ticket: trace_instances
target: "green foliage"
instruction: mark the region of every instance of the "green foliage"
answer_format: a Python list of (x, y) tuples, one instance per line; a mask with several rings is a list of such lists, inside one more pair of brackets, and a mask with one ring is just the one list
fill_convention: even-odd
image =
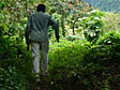
[(120, 33), (119, 33), (115, 31), (110, 31), (106, 33), (105, 32), (104, 36), (100, 37), (97, 42), (96, 44), (101, 45), (113, 45), (120, 44)]
[[(106, 45), (98, 46), (100, 45), (92, 46), (90, 48), (90, 44), (89, 43), (83, 44), (83, 42), (71, 42), (65, 41), (57, 44), (51, 45), (51, 49), (49, 53), (49, 71), (50, 75), (47, 77), (49, 78), (48, 80), (50, 83), (50, 88), (53, 89), (61, 90), (62, 89), (70, 89), (75, 90), (79, 88), (85, 90), (93, 90), (97, 89), (98, 90), (102, 90), (106, 89), (109, 90), (115, 88), (116, 90), (120, 89), (119, 85), (120, 81), (120, 79), (117, 79), (117, 75), (119, 75), (120, 71), (119, 69), (120, 65), (119, 66), (120, 60), (119, 62), (120, 56), (120, 52), (119, 54), (120, 49), (120, 45), (109, 45), (104, 46)], [(113, 79), (114, 77), (114, 81)]]
[(24, 49), (26, 49), (22, 42), (21, 41), (19, 42), (14, 42), (11, 38), (7, 38), (5, 37), (1, 39), (0, 40), (0, 56), (1, 54), (0, 59), (0, 86), (1, 90), (6, 90), (10, 89), (19, 90), (25, 90), (28, 85), (30, 79), (32, 75), (31, 71), (32, 67), (31, 68), (32, 64), (31, 55)]
[[(68, 83), (66, 82), (71, 82), (73, 81), (68, 79), (72, 78), (71, 79), (73, 78), (71, 77), (75, 78), (73, 77), (79, 77), (78, 74), (80, 73), (84, 73), (80, 70), (83, 70), (82, 65), (80, 63), (82, 62), (84, 55), (88, 52), (87, 48), (81, 45), (77, 45), (73, 43), (71, 43), (67, 44), (67, 42), (65, 43), (64, 41), (64, 45), (66, 46), (60, 45), (62, 46), (58, 45), (60, 46), (55, 48), (57, 49), (50, 51), (49, 58), (49, 64), (50, 68), (49, 66), (50, 77), (51, 83), (52, 81), (51, 89), (65, 89), (74, 88), (78, 88), (78, 86), (77, 86), (79, 83), (76, 85), (75, 86), (73, 85), (69, 87), (65, 87), (65, 85)], [(77, 80), (79, 81), (79, 79)], [(81, 76), (80, 77), (81, 79)]]
[[(27, 53), (24, 37), (24, 33), (27, 21), (27, 15), (35, 11), (35, 7), (39, 2), (44, 3), (47, 7), (47, 12), (51, 14), (59, 22), (60, 30), (60, 36), (61, 34), (62, 28), (61, 24), (63, 23), (65, 25), (66, 31), (70, 35), (65, 38), (61, 37), (60, 42), (56, 43), (55, 37), (53, 35), (54, 31), (50, 26), (49, 33), (51, 37), (50, 40), (49, 64), (49, 74), (46, 78), (47, 83), (44, 84), (46, 88), (49, 84), (50, 88), (45, 90), (79, 90), (77, 89), (86, 90), (120, 90), (120, 81), (119, 77), (120, 71), (120, 34), (115, 30), (119, 31), (119, 14), (108, 13), (104, 13), (98, 10), (89, 11), (92, 9), (88, 5), (80, 0), (45, 0), (27, 0), (27, 2), (22, 0), (1, 0), (0, 7), (0, 90), (26, 90), (28, 86), (34, 87), (34, 83), (33, 76), (35, 76), (31, 73), (32, 67), (32, 62), (33, 58), (31, 56), (31, 51)], [(81, 35), (77, 35), (71, 36), (70, 29), (74, 27), (77, 30), (83, 31), (86, 39)], [(95, 43), (94, 45), (90, 43), (91, 42)], [(103, 31), (105, 33), (102, 37)], [(105, 2), (111, 2), (110, 0)], [(61, 9), (55, 9), (59, 7)], [(105, 17), (105, 23), (104, 20), (104, 15)], [(102, 1), (100, 0), (98, 3)], [(104, 30), (105, 25), (105, 32)], [(115, 31), (108, 31), (113, 30)], [(28, 13), (27, 9), (28, 7)], [(76, 24), (77, 21), (77, 26)]]
[[(102, 89), (104, 90), (104, 86), (105, 87), (109, 90), (113, 89), (114, 87), (116, 90), (120, 89), (119, 85), (120, 83), (120, 79), (116, 79), (118, 74), (120, 73), (119, 70), (120, 64), (119, 66), (120, 60), (119, 62), (120, 58), (120, 51), (119, 53), (120, 47), (119, 49), (120, 45), (105, 45), (101, 46), (97, 45), (99, 46), (93, 46), (90, 51), (85, 57), (85, 61), (82, 63), (92, 63), (92, 65), (88, 68), (91, 69), (90, 71), (94, 71), (90, 74), (88, 75), (93, 75), (90, 77), (95, 77), (95, 80), (92, 81), (93, 85), (93, 87), (95, 86), (96, 88), (100, 90)], [(96, 67), (93, 70), (92, 69), (92, 67)], [(114, 78), (115, 80), (112, 79)]]
[[(120, 45), (119, 45), (120, 43), (113, 39), (113, 44), (118, 44), (116, 45), (105, 45), (103, 44), (91, 46), (90, 45), (89, 43), (81, 42), (77, 42), (63, 41), (57, 44), (51, 45), (51, 49), (49, 53), (49, 72), (50, 74), (47, 79), (50, 83), (50, 88), (53, 89), (61, 90), (62, 89), (70, 89), (75, 90), (79, 88), (85, 90), (102, 90), (106, 89), (107, 90), (114, 89), (119, 90), (120, 88), (120, 79), (117, 79), (120, 69), (119, 70), (120, 64), (119, 66), (120, 60), (119, 62), (120, 56)], [(111, 35), (112, 36), (119, 36), (119, 33), (113, 32), (112, 31), (107, 34), (104, 37)], [(114, 81), (113, 79), (114, 77)]]
[(68, 36), (65, 38), (69, 41), (74, 41), (79, 40), (83, 40), (83, 38), (79, 36), (75, 35), (71, 35), (73, 36)]
[(83, 26), (85, 38), (89, 41), (95, 43), (99, 37), (99, 36), (103, 34), (104, 26), (104, 20), (103, 19), (104, 13), (100, 11), (96, 10), (93, 10), (95, 11), (91, 11), (89, 14), (88, 12), (89, 16), (90, 17), (86, 17), (82, 18), (81, 23), (82, 27)]
[(119, 31), (120, 31), (120, 14), (118, 13), (105, 13), (105, 32), (112, 30)]

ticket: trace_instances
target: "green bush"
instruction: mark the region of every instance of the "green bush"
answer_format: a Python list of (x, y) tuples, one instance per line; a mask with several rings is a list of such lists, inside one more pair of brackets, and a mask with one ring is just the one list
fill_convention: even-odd
[(0, 56), (1, 54), (0, 59), (0, 86), (1, 90), (26, 90), (26, 87), (31, 83), (28, 81), (31, 81), (32, 73), (31, 74), (32, 64), (31, 55), (24, 49), (26, 49), (24, 45), (23, 47), (23, 43), (21, 43), (17, 42), (17, 43), (11, 40), (13, 39), (9, 38), (6, 38), (4, 37), (0, 39)]
[(79, 36), (75, 35), (71, 35), (73, 36), (68, 36), (65, 38), (69, 41), (73, 41), (82, 40), (83, 38)]
[[(83, 63), (84, 66), (87, 62), (88, 64), (91, 63), (93, 64), (88, 68), (92, 70), (89, 71), (92, 71), (93, 70), (92, 74), (89, 75), (92, 75), (92, 77), (95, 77), (95, 80), (92, 81), (93, 80), (89, 80), (91, 81), (94, 83), (94, 88), (95, 86), (98, 90), (102, 90), (102, 89), (104, 90), (105, 88), (109, 90), (116, 89), (114, 90), (119, 90), (120, 88), (120, 79), (117, 79), (118, 76), (120, 72), (120, 44), (118, 45), (112, 45), (92, 46), (92, 47), (89, 52), (85, 57), (85, 59), (84, 57), (85, 61)], [(95, 67), (94, 68), (94, 69), (91, 68)], [(114, 77), (114, 81), (113, 79)], [(95, 81), (96, 79), (96, 83)]]
[(116, 13), (108, 12), (106, 13), (105, 14), (105, 30), (104, 28), (105, 32), (112, 30), (119, 31), (120, 31), (120, 25), (119, 27), (120, 23), (120, 13)]
[(103, 36), (99, 38), (96, 44), (99, 45), (111, 45), (120, 44), (120, 33), (119, 33), (115, 31), (110, 31), (108, 32)]
[[(65, 40), (60, 41), (59, 43), (50, 42), (49, 63), (49, 75), (43, 80), (48, 82), (45, 82), (46, 88), (47, 88), (51, 90), (68, 90), (66, 89), (75, 90), (79, 89), (84, 90), (102, 90), (106, 89), (109, 90), (114, 89), (119, 90), (120, 88), (120, 81), (119, 77), (120, 65), (120, 46), (119, 44), (115, 45), (100, 45), (90, 46), (90, 43), (85, 41), (86, 40), (77, 41), (73, 41), (73, 42)], [(1, 55), (0, 60), (0, 88), (3, 90), (13, 89), (14, 90), (26, 90), (26, 87), (29, 85), (33, 87), (34, 87), (34, 85), (31, 72), (32, 66), (31, 56), (25, 49), (27, 48), (20, 43), (13, 44), (12, 40), (10, 39), (3, 38), (3, 39), (4, 40), (0, 39), (0, 48), (1, 46), (0, 55)], [(5, 51), (3, 50), (6, 49)]]
[(103, 87), (107, 87), (108, 90), (115, 89), (115, 90), (119, 90), (120, 88), (120, 79), (117, 79), (118, 76), (120, 72), (120, 33), (114, 31), (110, 31), (108, 32), (103, 36), (99, 38), (96, 44), (97, 45), (92, 46), (89, 53), (84, 57), (85, 61), (82, 63), (93, 63), (93, 66), (91, 67), (95, 66), (97, 67), (93, 70), (96, 72), (93, 72), (93, 76), (95, 76), (95, 77), (100, 79), (101, 80), (95, 83), (98, 83), (99, 82), (98, 86)]
[[(50, 84), (50, 89), (52, 90), (56, 90), (66, 89), (64, 90), (70, 89), (75, 90), (79, 88), (79, 89), (86, 90), (103, 90), (105, 89), (110, 90), (116, 88), (114, 89), (119, 90), (120, 88), (120, 79), (117, 79), (118, 76), (120, 72), (120, 51), (120, 45), (98, 45), (90, 46), (90, 44), (89, 43), (77, 42), (75, 42), (65, 41), (60, 43), (52, 45), (51, 44), (51, 49), (49, 53), (49, 72), (50, 74), (47, 79)], [(113, 79), (114, 77), (114, 81)]]
[(105, 23), (104, 25), (104, 18), (103, 20), (104, 13), (98, 10), (94, 10), (94, 11), (89, 12), (88, 17), (83, 17), (80, 24), (83, 28), (85, 37), (88, 41), (95, 43), (99, 37), (99, 36), (103, 34), (104, 27)]
[[(58, 89), (56, 90), (75, 88), (77, 89), (79, 87), (79, 83), (81, 83), (85, 81), (80, 82), (82, 81), (76, 80), (75, 79), (75, 83), (78, 85), (73, 86), (75, 85), (69, 84), (73, 82), (72, 79), (73, 77), (73, 80), (75, 76), (76, 79), (78, 78), (82, 78), (82, 76), (79, 76), (80, 72), (83, 76), (84, 67), (83, 69), (82, 66), (81, 62), (83, 61), (84, 55), (88, 52), (87, 48), (82, 45), (72, 44), (72, 43), (70, 44), (65, 46), (59, 47), (57, 47), (54, 51), (50, 51), (49, 56), (49, 68), (50, 76), (51, 86), (51, 90), (55, 90)], [(69, 83), (69, 81), (71, 82), (67, 85), (71, 85), (70, 87), (66, 87), (65, 84), (66, 86), (68, 81)]]

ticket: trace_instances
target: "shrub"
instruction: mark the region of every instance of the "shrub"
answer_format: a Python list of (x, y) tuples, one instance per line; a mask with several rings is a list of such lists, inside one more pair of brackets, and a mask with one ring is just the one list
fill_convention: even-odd
[(65, 38), (69, 41), (73, 41), (80, 40), (84, 39), (82, 37), (75, 35), (71, 35), (73, 36), (68, 36)]
[(120, 23), (120, 13), (118, 13), (106, 12), (105, 15), (105, 30), (104, 28), (105, 32), (112, 30), (119, 31), (120, 31), (120, 25), (119, 27)]
[(115, 31), (110, 31), (108, 32), (103, 36), (99, 38), (96, 44), (101, 45), (111, 45), (120, 44), (120, 33), (119, 33)]
[[(59, 43), (54, 45), (53, 44), (54, 49), (52, 48), (49, 54), (49, 71), (50, 75), (47, 78), (50, 84), (50, 88), (53, 90), (59, 90), (63, 89), (67, 90), (68, 89), (75, 90), (79, 89), (84, 90), (102, 90), (107, 89), (109, 90), (114, 89), (119, 90), (120, 88), (120, 79), (117, 79), (118, 75), (119, 77), (120, 65), (120, 49), (120, 45), (103, 45), (97, 46), (99, 45), (90, 46), (90, 44), (89, 43), (85, 44), (82, 45), (80, 42), (75, 43), (75, 42), (72, 43), (68, 41), (68, 42)], [(114, 77), (114, 81), (113, 79)]]
[[(85, 61), (82, 63), (90, 63), (92, 62), (94, 67), (95, 66), (97, 67), (93, 70), (96, 72), (93, 73), (95, 77), (100, 79), (99, 86), (102, 87), (108, 87), (108, 90), (114, 89), (119, 90), (120, 88), (120, 79), (117, 79), (118, 76), (120, 72), (119, 73), (120, 69), (120, 33), (114, 31), (111, 31), (107, 32), (104, 36), (100, 37), (95, 46), (92, 46), (89, 53), (85, 56)], [(113, 79), (114, 77), (114, 81)]]
[(89, 41), (95, 43), (99, 37), (99, 36), (103, 34), (104, 26), (104, 18), (103, 20), (104, 13), (100, 11), (96, 10), (92, 11), (87, 15), (90, 17), (86, 17), (82, 18), (80, 26), (81, 24), (83, 27), (85, 38)]
[[(81, 83), (80, 79), (76, 80), (78, 78), (82, 78), (83, 75), (84, 78), (83, 74), (84, 68), (82, 68), (82, 64), (81, 63), (83, 59), (85, 54), (88, 52), (87, 48), (81, 45), (73, 44), (69, 44), (69, 45), (56, 48), (56, 50), (52, 51), (50, 51), (49, 58), (49, 64), (50, 80), (52, 84), (51, 85), (51, 89), (56, 90), (63, 89), (78, 88), (80, 83)], [(72, 80), (72, 78), (75, 79), (75, 82), (77, 85), (75, 85), (75, 86), (71, 84), (72, 82), (73, 84), (74, 80)], [(82, 76), (79, 76), (80, 72), (82, 75)], [(67, 86), (72, 85), (69, 87)], [(84, 82), (83, 80), (82, 82)]]
[[(100, 46), (94, 46), (90, 49), (89, 53), (85, 56), (83, 64), (84, 66), (87, 62), (88, 64), (92, 63), (92, 65), (88, 68), (91, 69), (90, 71), (94, 70), (93, 71), (91, 74), (93, 78), (94, 77), (97, 80), (96, 83), (94, 79), (93, 82), (91, 79), (90, 82), (91, 80), (93, 84), (94, 82), (94, 86), (97, 87), (98, 90), (104, 89), (107, 88), (109, 90), (113, 89), (118, 90), (120, 89), (120, 79), (116, 79), (118, 76), (120, 72), (119, 73), (120, 69), (120, 45), (104, 45)], [(95, 67), (94, 68), (94, 69), (91, 68)], [(114, 77), (114, 81), (113, 79)]]
[(23, 43), (16, 43), (10, 38), (6, 38), (4, 37), (0, 39), (0, 56), (1, 54), (0, 59), (0, 86), (1, 90), (25, 90), (28, 85), (32, 79), (30, 79), (32, 75), (31, 76), (32, 72), (31, 74), (32, 64), (31, 55), (24, 49), (26, 49), (23, 45)]

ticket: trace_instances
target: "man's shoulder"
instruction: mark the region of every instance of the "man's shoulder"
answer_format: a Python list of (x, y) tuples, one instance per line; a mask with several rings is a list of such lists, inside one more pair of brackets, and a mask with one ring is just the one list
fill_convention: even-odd
[(51, 18), (52, 18), (50, 14), (46, 13), (38, 12), (34, 12), (36, 13), (31, 13), (29, 16), (30, 18), (35, 17), (37, 16), (35, 15), (39, 16), (40, 15), (41, 16), (42, 15), (50, 19)]
[(32, 15), (32, 16), (40, 14), (50, 17), (50, 14), (41, 12), (38, 12), (30, 14)]
[(47, 13), (42, 13), (46, 16), (49, 17), (51, 16)]

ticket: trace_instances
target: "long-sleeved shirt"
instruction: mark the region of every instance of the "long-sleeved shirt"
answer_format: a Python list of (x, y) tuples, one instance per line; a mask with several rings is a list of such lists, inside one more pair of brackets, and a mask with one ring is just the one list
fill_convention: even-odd
[(51, 25), (55, 30), (56, 39), (58, 36), (59, 38), (59, 27), (58, 22), (53, 19), (49, 14), (46, 14), (42, 12), (36, 12), (36, 13), (29, 16), (28, 19), (28, 23), (26, 29), (26, 34), (25, 32), (26, 40), (30, 39), (28, 40), (35, 42), (39, 42), (48, 43), (49, 41), (48, 31), (48, 27)]

